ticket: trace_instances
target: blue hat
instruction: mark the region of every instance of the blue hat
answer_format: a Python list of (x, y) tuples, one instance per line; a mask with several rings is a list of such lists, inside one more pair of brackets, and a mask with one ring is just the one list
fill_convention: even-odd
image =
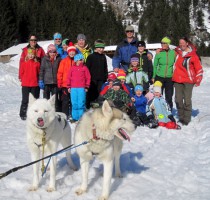
[(54, 37), (54, 41), (56, 39), (62, 39), (62, 35), (59, 33), (55, 33), (53, 37)]
[(80, 54), (76, 54), (74, 57), (74, 60), (75, 62), (79, 60), (84, 59), (84, 58), (83, 54), (79, 53)]
[(136, 85), (135, 88), (135, 92), (138, 90), (143, 91), (143, 89), (142, 85)]

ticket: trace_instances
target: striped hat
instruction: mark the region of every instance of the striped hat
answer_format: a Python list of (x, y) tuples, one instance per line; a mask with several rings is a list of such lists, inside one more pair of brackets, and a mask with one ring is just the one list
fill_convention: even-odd
[(124, 80), (126, 78), (126, 74), (124, 70), (123, 69), (119, 69), (117, 76), (117, 79)]

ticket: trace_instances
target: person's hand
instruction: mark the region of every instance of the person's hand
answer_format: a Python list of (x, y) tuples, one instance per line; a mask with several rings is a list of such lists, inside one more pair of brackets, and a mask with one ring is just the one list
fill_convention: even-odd
[(153, 79), (152, 77), (151, 82), (154, 83), (155, 81), (154, 77)]
[(159, 47), (156, 51), (156, 54), (159, 54), (161, 50)]
[(69, 94), (71, 91), (71, 89), (69, 87), (68, 90)]
[(85, 88), (85, 91), (88, 92), (88, 88)]
[(198, 76), (196, 79), (195, 87), (196, 85), (196, 87), (200, 86), (200, 84), (202, 80), (202, 76)]
[(117, 73), (118, 73), (119, 69), (120, 68), (114, 68), (114, 72)]
[(135, 102), (135, 98), (133, 97), (131, 97), (131, 101), (134, 102)]
[(39, 84), (40, 89), (44, 89), (44, 85), (45, 87), (44, 82), (43, 80), (39, 80), (38, 84)]

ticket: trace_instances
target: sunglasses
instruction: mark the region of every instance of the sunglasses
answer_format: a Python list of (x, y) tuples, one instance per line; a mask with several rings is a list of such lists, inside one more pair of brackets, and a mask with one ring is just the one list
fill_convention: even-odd
[(78, 60), (81, 61), (83, 61), (83, 59)]
[(126, 31), (126, 33), (130, 33), (128, 32), (132, 33), (135, 31), (128, 31), (130, 30)]
[(49, 53), (58, 53), (55, 51), (49, 51)]
[(56, 38), (58, 39), (54, 39), (57, 40), (62, 40), (60, 39)]
[(36, 39), (30, 39), (30, 41), (32, 41), (36, 42), (38, 40)]
[(161, 42), (161, 44), (166, 44), (169, 45), (167, 43)]

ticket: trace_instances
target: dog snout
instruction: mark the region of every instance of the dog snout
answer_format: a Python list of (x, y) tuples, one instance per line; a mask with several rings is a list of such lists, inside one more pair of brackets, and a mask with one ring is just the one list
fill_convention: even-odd
[(37, 120), (38, 122), (43, 121), (43, 118), (39, 117)]

